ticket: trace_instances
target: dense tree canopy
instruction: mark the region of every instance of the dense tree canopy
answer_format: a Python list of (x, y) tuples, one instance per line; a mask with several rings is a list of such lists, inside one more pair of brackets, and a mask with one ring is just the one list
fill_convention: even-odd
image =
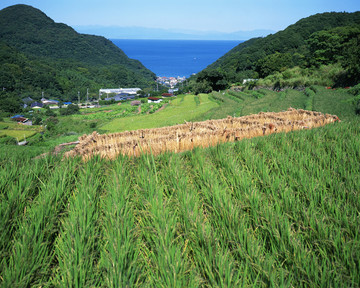
[(293, 64), (292, 57), (290, 53), (282, 53), (276, 52), (273, 54), (268, 55), (261, 59), (257, 62), (255, 70), (259, 73), (259, 77), (263, 78), (275, 72), (280, 72), (284, 71), (288, 68), (293, 66)]
[(360, 26), (346, 26), (344, 27), (339, 27), (332, 29), (328, 30), (324, 30), (313, 33), (306, 42), (308, 46), (310, 54), (309, 60), (310, 64), (318, 66), (322, 64), (332, 64), (344, 60), (344, 55), (345, 49), (356, 44), (356, 43), (349, 42), (354, 38), (360, 35)]
[[(283, 30), (263, 38), (255, 38), (241, 43), (215, 62), (207, 67), (205, 70), (219, 70), (225, 72), (228, 79), (234, 82), (247, 78), (253, 78), (262, 77), (296, 66), (315, 66), (334, 63), (338, 61), (345, 63), (349, 62), (344, 56), (347, 51), (358, 49), (356, 45), (356, 40), (352, 40), (359, 34), (360, 16), (360, 12), (350, 13), (337, 13), (333, 12), (314, 15), (303, 19)], [(353, 75), (356, 70), (353, 65), (351, 69)]]
[(20, 98), (16, 93), (7, 91), (6, 90), (4, 91), (0, 91), (0, 112), (17, 113), (21, 111), (22, 105), (21, 106), (22, 103)]
[(55, 97), (65, 101), (77, 99), (78, 91), (84, 96), (87, 89), (97, 94), (98, 89), (106, 87), (137, 87), (144, 88), (154, 81), (156, 75), (143, 66), (139, 61), (127, 58), (126, 54), (111, 42), (103, 37), (79, 34), (67, 25), (56, 23), (40, 11), (32, 7), (24, 5), (14, 5), (0, 11), (0, 88), (4, 87), (8, 91), (16, 91), (17, 95), (29, 94), (32, 98), (37, 99), (43, 92), (50, 97)]
[(211, 90), (222, 90), (226, 88), (227, 88), (228, 84), (225, 74), (217, 70), (205, 70), (197, 74), (197, 82), (204, 83), (203, 87), (207, 87)]

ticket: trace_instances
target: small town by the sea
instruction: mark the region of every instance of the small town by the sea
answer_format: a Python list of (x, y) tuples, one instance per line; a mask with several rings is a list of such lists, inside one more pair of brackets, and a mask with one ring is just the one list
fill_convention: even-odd
[(180, 76), (176, 77), (167, 77), (157, 76), (156, 83), (157, 81), (157, 83), (170, 88), (173, 88), (179, 84), (180, 84), (186, 81), (186, 77), (185, 76), (181, 77)]

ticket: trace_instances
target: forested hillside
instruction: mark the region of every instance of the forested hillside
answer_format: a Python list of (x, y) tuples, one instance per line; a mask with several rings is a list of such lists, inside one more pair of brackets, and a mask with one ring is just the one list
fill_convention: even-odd
[(0, 85), (8, 91), (15, 91), (21, 93), (45, 91), (49, 94), (65, 97), (75, 96), (79, 90), (89, 88), (98, 89), (105, 86), (134, 86), (145, 87), (156, 75), (144, 67), (139, 61), (128, 58), (125, 53), (111, 42), (103, 37), (79, 34), (70, 27), (64, 24), (56, 23), (39, 10), (27, 5), (14, 5), (0, 11), (0, 63), (3, 68), (0, 72)]
[[(263, 78), (269, 75), (297, 66), (304, 68), (318, 68), (322, 65), (331, 65), (338, 64), (340, 68), (347, 72), (347, 80), (355, 82), (359, 81), (360, 64), (359, 62), (360, 28), (360, 12), (350, 13), (335, 13), (329, 13), (317, 14), (301, 20), (282, 31), (264, 38), (258, 38), (247, 41), (240, 44), (207, 68), (204, 72), (209, 74), (209, 71), (216, 70), (224, 74), (229, 81), (234, 82), (247, 78)], [(200, 77), (204, 78), (204, 74)]]

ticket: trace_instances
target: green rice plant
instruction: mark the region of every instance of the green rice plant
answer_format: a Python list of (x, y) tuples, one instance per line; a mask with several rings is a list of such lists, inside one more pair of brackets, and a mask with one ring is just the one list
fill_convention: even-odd
[[(283, 164), (280, 162), (274, 165), (276, 171), (282, 175), (279, 180), (271, 179), (275, 183), (277, 188), (266, 195), (281, 195), (281, 199), (277, 197), (272, 200), (280, 201), (279, 205), (275, 205), (277, 213), (274, 219), (278, 219), (281, 212), (283, 209), (285, 218), (290, 217), (291, 222), (291, 226), (287, 224), (287, 226), (296, 228), (292, 233), (296, 238), (284, 246), (288, 248), (290, 243), (303, 243), (298, 248), (294, 247), (290, 250), (294, 252), (284, 254), (285, 265), (291, 259), (290, 255), (297, 254), (299, 255), (293, 259), (298, 259), (302, 262), (296, 263), (296, 268), (292, 273), (298, 281), (305, 281), (299, 272), (310, 267), (311, 275), (305, 273), (308, 279), (306, 280), (309, 285), (313, 285), (319, 281), (318, 276), (328, 284), (335, 282), (340, 284), (342, 280), (333, 278), (327, 269), (334, 269), (335, 266), (329, 267), (327, 263), (330, 263), (328, 258), (335, 246), (329, 239), (338, 239), (339, 229), (335, 226), (331, 226), (323, 225), (323, 215), (327, 215), (325, 219), (327, 219), (332, 211), (327, 208), (332, 207), (333, 211), (343, 211), (344, 207), (339, 210), (335, 208), (336, 203), (339, 205), (342, 201), (329, 201), (329, 195), (334, 195), (335, 191), (342, 195), (345, 195), (339, 192), (345, 190), (340, 188), (344, 184), (339, 183), (339, 187), (333, 191), (329, 191), (324, 194), (318, 189), (328, 189), (328, 183), (333, 183), (333, 179), (331, 166), (333, 161), (336, 163), (332, 157), (320, 158), (310, 152), (314, 149), (314, 141), (320, 140), (320, 143), (329, 143), (329, 141), (321, 141), (317, 135), (312, 142), (307, 139), (300, 141), (293, 142), (291, 138), (287, 137), (287, 142), (291, 141), (290, 145), (292, 149), (284, 149), (285, 143), (273, 147), (275, 151), (274, 155), (280, 155), (280, 151), (286, 155), (283, 160)], [(322, 235), (319, 243), (326, 243), (330, 244), (328, 252), (321, 250), (320, 254), (308, 255), (303, 253), (304, 250), (317, 250), (317, 247), (306, 247), (311, 240), (306, 240), (303, 235), (310, 235), (305, 232), (307, 228), (314, 232), (318, 230), (317, 235)], [(265, 175), (271, 175), (273, 169), (260, 174), (255, 171), (262, 171), (264, 166), (263, 160), (259, 159), (258, 169), (252, 171), (252, 174), (259, 174), (258, 184), (260, 182), (262, 189), (268, 190), (266, 182), (262, 184), (266, 179)], [(317, 143), (317, 152), (320, 155), (327, 155), (321, 152), (321, 145)], [(280, 184), (285, 182), (280, 180), (284, 177), (293, 180), (287, 181), (285, 187)], [(316, 136), (314, 131), (308, 131), (310, 137)], [(263, 145), (258, 152), (267, 153)], [(286, 161), (292, 162), (296, 165), (285, 165)], [(337, 231), (332, 237), (329, 231)], [(313, 264), (315, 260), (320, 265), (314, 266)], [(334, 264), (338, 267), (340, 267), (344, 264)], [(276, 235), (275, 231), (268, 235)], [(270, 163), (278, 162), (273, 159)], [(330, 144), (334, 148), (335, 142)], [(314, 161), (312, 157), (321, 161)], [(336, 134), (338, 132), (329, 130), (332, 132)], [(254, 157), (251, 157), (251, 161), (254, 161)], [(318, 173), (321, 171), (325, 171), (325, 173)], [(279, 188), (282, 192), (278, 194)], [(263, 211), (264, 207), (258, 210)], [(351, 168), (353, 172), (357, 170)], [(320, 182), (324, 184), (319, 186)], [(289, 263), (293, 265), (294, 261)], [(325, 140), (329, 140), (327, 136)], [(276, 150), (279, 146), (279, 151)], [(321, 219), (315, 220), (319, 217)], [(268, 223), (275, 223), (273, 221)], [(324, 221), (330, 223), (337, 223)], [(258, 232), (262, 231), (260, 228)], [(350, 168), (344, 168), (347, 170)]]
[(4, 123), (0, 122), (0, 130), (5, 130), (9, 128), (9, 127), (8, 123)]
[[(214, 182), (210, 185), (198, 185), (202, 187), (208, 186), (212, 188), (212, 193), (209, 201), (216, 197), (216, 187), (217, 183), (223, 182), (224, 187), (229, 186), (231, 190), (223, 189), (224, 193), (234, 195), (231, 203), (240, 205), (245, 213), (242, 217), (234, 217), (234, 219), (244, 219), (243, 223), (233, 227), (242, 227), (241, 232), (235, 229), (223, 230), (232, 222), (221, 224), (222, 219), (232, 219), (228, 217), (222, 216), (216, 222), (216, 231), (222, 231), (223, 239), (227, 239), (229, 243), (238, 243), (239, 246), (237, 259), (251, 259), (250, 279), (258, 279), (258, 283), (266, 286), (272, 283), (281, 283), (285, 285), (292, 283), (306, 283), (311, 286), (321, 283), (329, 285), (343, 281), (351, 281), (350, 277), (342, 279), (333, 277), (329, 271), (335, 266), (329, 264), (329, 258), (337, 243), (341, 237), (330, 236), (329, 231), (340, 231), (334, 226), (320, 226), (322, 214), (330, 212), (326, 207), (332, 207), (336, 202), (328, 203), (328, 198), (322, 198), (322, 194), (315, 191), (310, 201), (308, 193), (318, 185), (316, 180), (321, 174), (316, 175), (314, 171), (299, 174), (299, 168), (303, 165), (299, 163), (297, 159), (305, 159), (304, 164), (308, 167), (314, 167), (313, 170), (322, 171), (315, 167), (329, 167), (330, 163), (312, 163), (312, 154), (308, 152), (309, 157), (304, 158), (303, 149), (297, 150), (289, 145), (292, 139), (284, 135), (280, 140), (277, 134), (278, 143), (260, 141), (251, 149), (245, 141), (239, 142), (241, 154), (237, 155), (227, 148), (222, 151), (219, 147), (208, 149), (212, 152), (210, 160), (195, 166), (210, 171), (218, 171), (219, 177), (216, 172), (208, 172), (212, 176), (204, 176), (204, 180)], [(309, 217), (320, 219), (310, 224), (312, 231), (318, 230), (324, 242), (318, 242), (331, 244), (327, 250), (322, 249), (319, 255), (303, 254), (307, 249), (307, 241), (303, 238), (303, 227), (298, 231), (292, 229)], [(307, 140), (292, 143), (305, 143), (308, 150), (314, 148), (314, 142)], [(226, 203), (220, 198), (208, 205), (214, 209), (222, 203)], [(250, 245), (243, 242), (245, 229), (247, 237), (254, 237)], [(293, 161), (296, 165), (289, 165), (288, 155), (290, 155), (297, 151)], [(289, 174), (296, 181), (286, 182), (281, 178), (287, 178)], [(331, 179), (330, 175), (318, 181), (328, 183)], [(208, 163), (218, 163), (213, 169), (207, 169)], [(318, 201), (327, 206), (318, 210)], [(309, 131), (309, 137), (315, 136), (313, 131)], [(254, 247), (258, 240), (258, 249), (248, 249)], [(228, 207), (219, 211), (232, 211)], [(334, 238), (334, 242), (328, 242), (329, 237)], [(280, 162), (275, 159), (281, 154)], [(301, 227), (309, 226), (306, 222)], [(299, 188), (302, 183), (307, 186)], [(340, 267), (345, 264), (340, 264), (334, 267)], [(300, 195), (300, 191), (308, 192)], [(314, 206), (308, 206), (311, 201)], [(314, 261), (319, 264), (314, 266)], [(301, 168), (300, 171), (308, 171)], [(199, 175), (205, 175), (202, 171)], [(246, 250), (240, 247), (248, 247)], [(308, 207), (309, 211), (303, 209)], [(231, 233), (236, 230), (236, 234)], [(316, 247), (311, 248), (316, 251)]]
[(54, 240), (59, 232), (58, 222), (66, 203), (64, 201), (70, 193), (70, 187), (74, 180), (74, 174), (76, 162), (71, 162), (65, 163), (56, 169), (52, 175), (46, 179), (46, 182), (41, 185), (39, 193), (32, 202), (28, 205), (23, 218), (16, 234), (11, 255), (5, 265), (2, 275), (4, 286), (9, 287), (41, 286), (49, 283), (53, 261), (54, 252), (53, 248)]
[(139, 255), (140, 251), (139, 246), (139, 240), (136, 234), (135, 218), (133, 213), (135, 198), (137, 196), (131, 188), (132, 181), (132, 176), (129, 171), (133, 168), (128, 165), (129, 162), (120, 156), (112, 165), (112, 171), (108, 178), (106, 189), (106, 194), (101, 202), (101, 208), (103, 215), (101, 220), (102, 226), (102, 241), (100, 267), (102, 271), (104, 281), (107, 287), (133, 287), (142, 283), (144, 271), (144, 267), (142, 267)]
[[(315, 95), (313, 103), (313, 110), (336, 115), (342, 120), (352, 120), (356, 114), (355, 107), (349, 102), (352, 97), (349, 93), (347, 93), (345, 89), (336, 89), (334, 90), (319, 86), (315, 86), (318, 91)], [(336, 105), (333, 104), (336, 103)]]
[(104, 188), (103, 175), (103, 168), (104, 162), (98, 158), (94, 158), (83, 166), (77, 178), (73, 192), (67, 199), (69, 207), (67, 211), (67, 216), (62, 221), (61, 229), (56, 241), (55, 254), (59, 266), (53, 269), (54, 284), (59, 286), (74, 287), (97, 286), (101, 279), (98, 270), (99, 252), (98, 250), (100, 238), (99, 219), (99, 198)]
[[(6, 287), (26, 286), (113, 287), (218, 287), (273, 287), (356, 287), (360, 281), (360, 235), (359, 230), (360, 192), (360, 139), (359, 120), (353, 116), (352, 121), (344, 121), (315, 129), (275, 134), (176, 154), (167, 152), (158, 156), (146, 155), (136, 158), (119, 157), (111, 161), (95, 158), (84, 162), (76, 158), (63, 160), (59, 157), (32, 158), (39, 147), (11, 147), (4, 152), (1, 146), (0, 157), (0, 285)], [(336, 100), (344, 91), (333, 90), (329, 91), (317, 86), (318, 93), (328, 93)], [(264, 97), (256, 101), (268, 101), (279, 98), (278, 92), (266, 91)], [(304, 92), (284, 91), (286, 98), (306, 97)], [(244, 97), (246, 105), (256, 100)], [(200, 94), (200, 108), (203, 102)]]
[(315, 95), (315, 93), (312, 89), (308, 88), (305, 88), (304, 94), (309, 98), (306, 101), (304, 109), (309, 111), (313, 110), (313, 103)]
[[(233, 258), (233, 253), (229, 248), (222, 240), (227, 238), (230, 229), (229, 222), (236, 218), (238, 212), (231, 202), (227, 202), (225, 188), (213, 176), (212, 169), (204, 159), (198, 149), (195, 149), (191, 155), (189, 164), (191, 165), (195, 179), (195, 184), (200, 193), (199, 200), (202, 204), (205, 216), (203, 225), (198, 226), (198, 230), (196, 235), (199, 243), (194, 249), (198, 268), (206, 282), (211, 286), (237, 286), (242, 281), (241, 277), (243, 274), (245, 266), (241, 264)], [(211, 235), (213, 232), (215, 240)]]
[(245, 101), (245, 97), (244, 94), (246, 94), (242, 92), (238, 92), (231, 90), (229, 90), (227, 91), (230, 96), (236, 101), (241, 103), (241, 102)]
[(178, 207), (171, 197), (163, 194), (162, 184), (159, 179), (157, 168), (152, 155), (144, 155), (141, 159), (136, 171), (136, 181), (134, 185), (137, 193), (140, 197), (137, 202), (135, 214), (136, 215), (140, 231), (140, 235), (143, 240), (141, 252), (145, 266), (145, 272), (147, 276), (146, 285), (161, 287), (188, 287), (189, 281), (192, 281), (188, 277), (188, 268), (187, 260), (182, 253), (183, 249), (183, 242), (177, 239), (181, 237), (178, 226)]
[[(208, 225), (206, 222), (196, 188), (191, 182), (191, 178), (186, 171), (186, 167), (180, 157), (176, 155), (168, 153), (163, 156), (158, 172), (164, 186), (164, 192), (167, 198), (172, 198), (177, 209), (178, 219), (178, 236), (175, 241), (181, 246), (179, 248), (181, 252), (185, 266), (185, 276), (187, 280), (184, 284), (188, 287), (194, 287), (211, 284), (207, 278), (214, 279), (212, 271), (205, 271), (198, 261), (206, 261), (208, 267), (212, 261), (208, 257), (204, 260), (204, 257), (199, 257), (202, 250), (207, 248), (203, 247), (205, 241), (213, 241), (210, 236), (203, 233), (211, 232), (203, 227)], [(214, 257), (211, 253), (210, 257)], [(215, 284), (215, 280), (211, 281)], [(213, 244), (214, 248), (217, 245)]]
[(32, 173), (25, 173), (19, 177), (18, 168), (20, 163), (15, 161), (1, 166), (0, 173), (1, 178), (0, 187), (0, 191), (2, 191), (0, 195), (0, 214), (1, 218), (0, 225), (0, 254), (1, 262), (0, 275), (5, 264), (4, 262), (8, 258), (12, 244), (13, 236), (18, 228), (18, 223), (21, 223), (21, 218), (22, 220), (24, 210), (30, 197), (37, 195), (30, 188), (32, 183), (35, 179), (35, 175)]
[(9, 157), (7, 161), (0, 165), (0, 192), (0, 214), (2, 221), (0, 221), (0, 256), (1, 261), (0, 268), (0, 276), (4, 269), (11, 254), (11, 250), (14, 243), (13, 239), (21, 227), (22, 220), (25, 218), (26, 212), (35, 197), (36, 198), (43, 184), (44, 179), (48, 178), (52, 170), (53, 160), (39, 161), (34, 161), (21, 157), (18, 158), (14, 157), (13, 158)]
[(200, 104), (200, 100), (198, 95), (195, 95), (194, 100), (196, 104), (196, 106), (199, 106)]

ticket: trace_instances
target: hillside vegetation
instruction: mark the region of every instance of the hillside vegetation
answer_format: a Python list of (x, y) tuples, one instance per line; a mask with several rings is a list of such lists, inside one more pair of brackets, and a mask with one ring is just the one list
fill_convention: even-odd
[[(98, 89), (104, 86), (147, 87), (156, 75), (144, 67), (139, 61), (128, 58), (124, 52), (104, 37), (80, 34), (67, 25), (55, 22), (38, 9), (24, 5), (14, 5), (0, 11), (0, 65), (4, 68), (0, 70), (0, 86), (6, 88), (6, 95), (0, 97), (15, 97), (19, 94), (40, 95), (43, 90), (48, 95), (65, 100), (76, 99), (78, 90), (84, 95), (87, 87), (97, 95)], [(17, 93), (11, 94), (12, 90)]]
[[(196, 84), (189, 85), (195, 90), (200, 92), (223, 89), (232, 83), (238, 82), (242, 83), (243, 79), (253, 79), (264, 78), (268, 80), (253, 85), (272, 87), (276, 89), (286, 87), (301, 87), (313, 85), (344, 86), (354, 85), (360, 83), (360, 53), (358, 48), (360, 44), (360, 12), (350, 13), (337, 13), (333, 12), (314, 15), (303, 19), (281, 31), (263, 38), (254, 38), (240, 44), (195, 76)], [(290, 69), (297, 67), (296, 73)]]

